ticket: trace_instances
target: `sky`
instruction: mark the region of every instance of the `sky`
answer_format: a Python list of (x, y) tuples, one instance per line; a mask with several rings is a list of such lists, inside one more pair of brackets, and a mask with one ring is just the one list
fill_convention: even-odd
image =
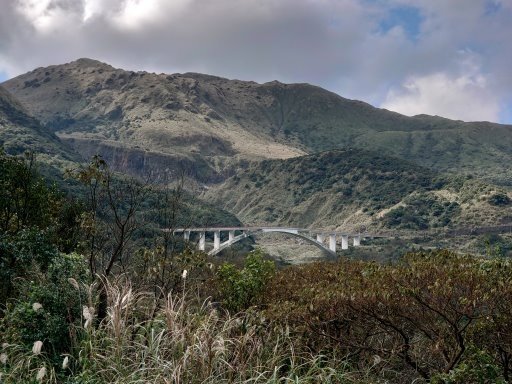
[(348, 98), (362, 100), (376, 106), (408, 115), (427, 114), (468, 121), (490, 121), (512, 124), (512, 0), (0, 0), (0, 82), (38, 67), (65, 63), (84, 57), (100, 60), (119, 68), (164, 73), (200, 72), (224, 77), (265, 82), (274, 80), (315, 84)]

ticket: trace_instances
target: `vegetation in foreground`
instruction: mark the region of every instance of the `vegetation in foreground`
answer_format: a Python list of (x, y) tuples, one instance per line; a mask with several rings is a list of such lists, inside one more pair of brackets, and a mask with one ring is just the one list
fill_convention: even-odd
[[(139, 219), (132, 199), (139, 194), (117, 195), (93, 194), (101, 199), (95, 207), (88, 198), (80, 203), (68, 198), (37, 176), (30, 162), (2, 155), (0, 209), (0, 269), (2, 276), (0, 290), (0, 382), (11, 383), (411, 383), (509, 383), (512, 366), (512, 264), (505, 258), (480, 258), (441, 251), (408, 254), (392, 265), (350, 260), (283, 268), (279, 271), (257, 251), (250, 254), (241, 269), (228, 264), (218, 266), (207, 263), (203, 254), (196, 253), (162, 235), (153, 245), (136, 245), (131, 239)], [(87, 184), (104, 191), (109, 182), (89, 167)]]

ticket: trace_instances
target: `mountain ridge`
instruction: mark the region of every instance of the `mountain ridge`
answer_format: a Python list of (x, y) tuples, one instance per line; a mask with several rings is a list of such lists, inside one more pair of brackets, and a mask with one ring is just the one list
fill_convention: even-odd
[[(215, 183), (232, 174), (245, 162), (267, 159), (284, 159), (322, 151), (351, 147), (377, 151), (441, 171), (460, 172), (477, 176), (498, 184), (512, 186), (512, 170), (507, 166), (512, 160), (512, 126), (486, 122), (465, 122), (427, 115), (408, 117), (356, 100), (350, 100), (314, 85), (304, 83), (286, 84), (276, 81), (259, 84), (252, 81), (231, 80), (216, 76), (190, 72), (182, 74), (160, 74), (144, 72), (125, 71), (95, 60), (83, 58), (70, 63), (37, 69), (3, 83), (34, 116), (82, 155), (89, 154), (94, 146), (104, 157), (115, 159), (113, 141), (127, 152), (143, 150), (158, 157), (146, 162), (158, 164), (166, 155), (170, 164), (197, 162), (214, 177), (198, 179), (202, 183)], [(124, 168), (120, 161), (113, 168), (141, 175), (155, 170), (150, 165), (132, 169)]]

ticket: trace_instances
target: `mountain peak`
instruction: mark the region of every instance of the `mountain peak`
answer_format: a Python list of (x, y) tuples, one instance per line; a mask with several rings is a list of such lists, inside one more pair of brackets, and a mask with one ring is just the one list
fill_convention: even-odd
[(73, 65), (74, 65), (85, 68), (90, 67), (98, 67), (109, 68), (113, 68), (112, 66), (106, 63), (102, 62), (98, 60), (87, 58), (80, 58), (78, 59), (73, 61), (68, 64)]

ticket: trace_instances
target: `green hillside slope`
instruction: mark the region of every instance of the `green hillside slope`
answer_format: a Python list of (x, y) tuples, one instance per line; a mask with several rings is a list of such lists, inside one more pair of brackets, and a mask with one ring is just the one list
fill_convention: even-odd
[(209, 190), (205, 197), (236, 214), (242, 221), (257, 224), (269, 224), (327, 228), (357, 229), (361, 227), (421, 230), (442, 227), (492, 224), (512, 221), (512, 210), (509, 204), (493, 205), (491, 196), (507, 193), (497, 187), (466, 177), (446, 176), (398, 159), (363, 150), (345, 149), (284, 160), (267, 160), (251, 166), (244, 172), (230, 178), (223, 184)]
[[(85, 196), (86, 192), (78, 185), (63, 177), (63, 171), (68, 168), (73, 169), (88, 161), (90, 157), (83, 158), (73, 153), (67, 144), (61, 142), (58, 137), (40, 124), (35, 118), (31, 117), (16, 99), (0, 86), (0, 143), (2, 151), (9, 155), (19, 155), (29, 151), (34, 153), (37, 167), (41, 170), (43, 174), (51, 178), (49, 182), (59, 184), (62, 188), (75, 194)], [(199, 200), (188, 192), (183, 192), (184, 194), (176, 220), (176, 225), (191, 225), (195, 226), (216, 225), (237, 225), (241, 223), (231, 214)], [(151, 195), (149, 201), (145, 205), (145, 213), (154, 226), (163, 225), (156, 220), (160, 211), (169, 208), (165, 206), (165, 193), (156, 187)], [(144, 161), (144, 153), (140, 151), (139, 157), (123, 159), (130, 162)], [(198, 173), (202, 170), (194, 168), (189, 171)], [(116, 175), (116, 178), (122, 178), (122, 175)], [(105, 159), (109, 164), (111, 159)], [(95, 154), (91, 152), (91, 156)]]
[(55, 156), (61, 159), (71, 160), (75, 158), (71, 152), (67, 150), (67, 147), (61, 143), (57, 136), (41, 125), (36, 119), (29, 115), (22, 105), (10, 94), (4, 88), (0, 86), (0, 144), (5, 152), (11, 154), (21, 154), (28, 150), (32, 150), (40, 154), (44, 154), (50, 157)]

